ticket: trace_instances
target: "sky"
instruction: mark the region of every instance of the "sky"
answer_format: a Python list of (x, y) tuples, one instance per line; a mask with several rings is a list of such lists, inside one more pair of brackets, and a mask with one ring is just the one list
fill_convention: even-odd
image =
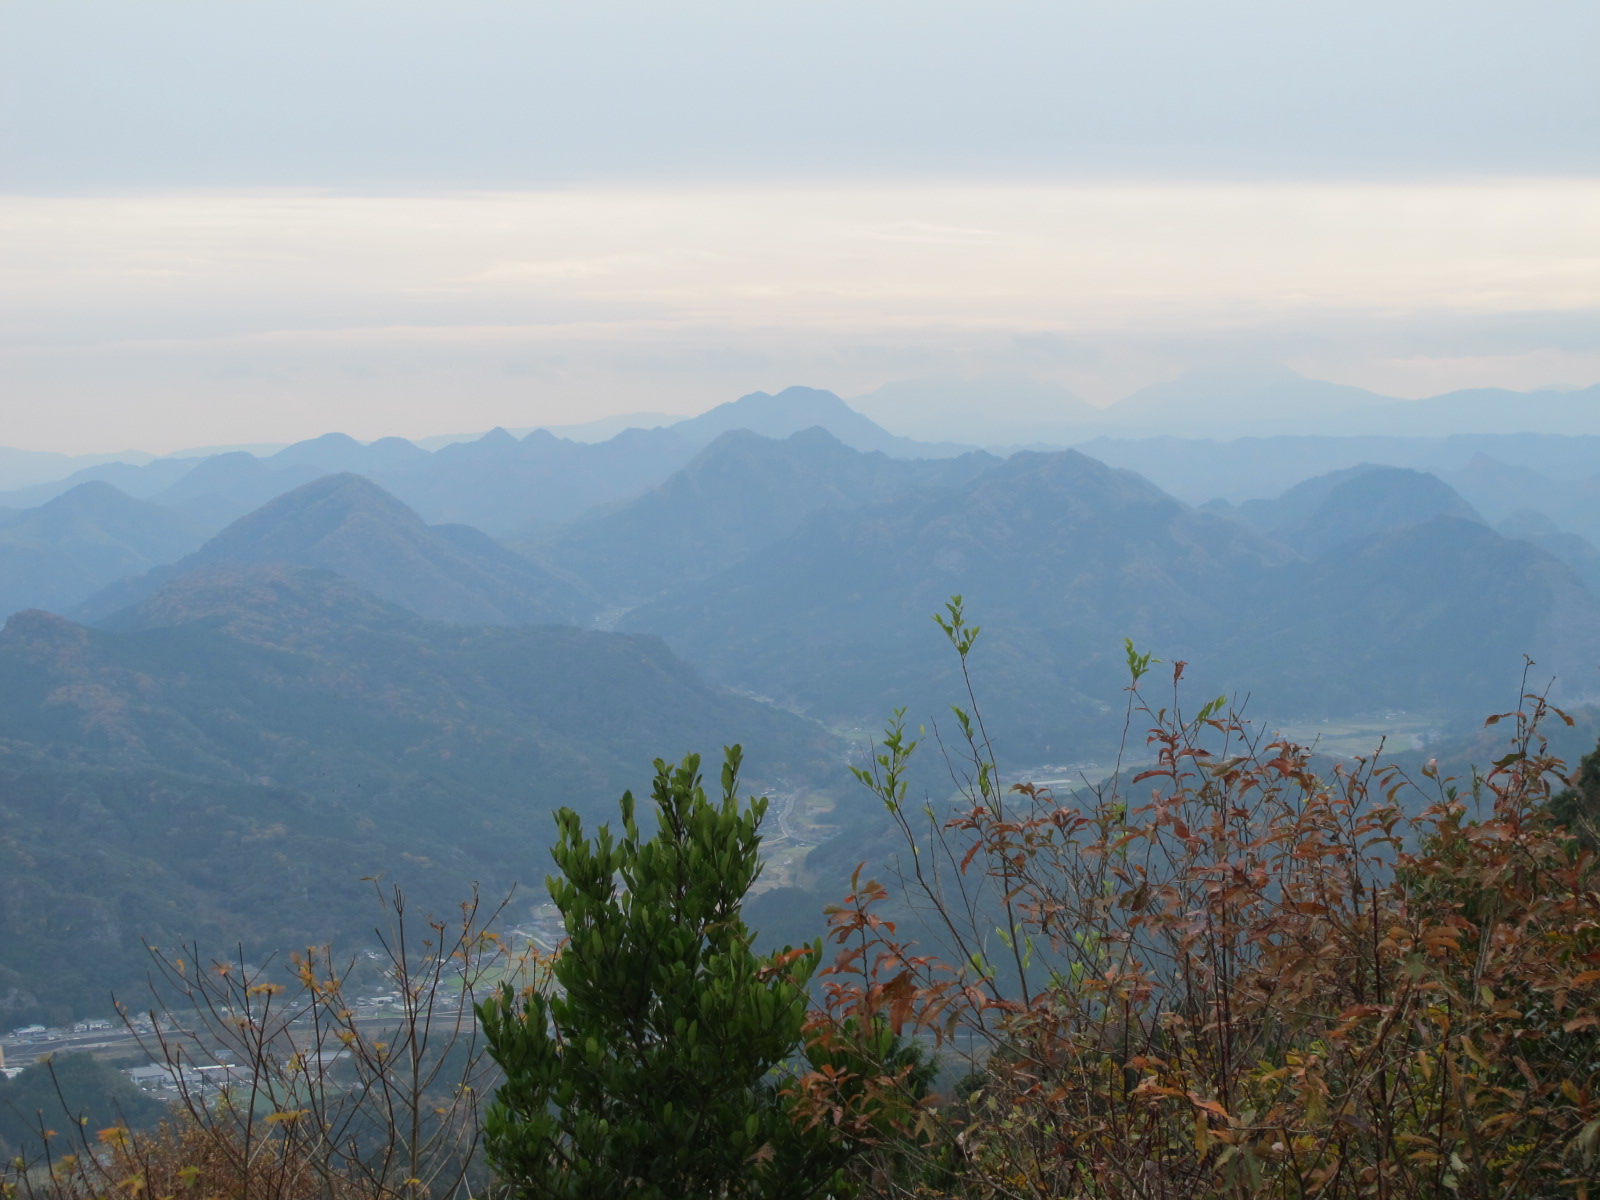
[(853, 395), (899, 379), (1021, 371), (1103, 404), (1189, 369), (1231, 362), (1284, 362), (1305, 374), (1413, 397), (1469, 386), (1583, 385), (1600, 380), (1600, 91), (1592, 79), (1600, 6), (1583, 2), (1304, 2), (793, 3), (271, 0), (5, 0), (0, 18), (0, 444), (75, 452), (288, 440), (338, 428), (362, 438), (573, 422), (624, 411), (696, 412), (746, 392), (803, 383)]

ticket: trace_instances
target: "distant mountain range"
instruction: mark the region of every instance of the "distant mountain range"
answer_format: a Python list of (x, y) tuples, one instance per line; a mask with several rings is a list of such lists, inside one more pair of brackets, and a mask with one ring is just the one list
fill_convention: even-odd
[(1600, 437), (1522, 434), (1457, 436), (1446, 438), (1321, 437), (1242, 438), (1226, 442), (1178, 438), (1130, 439), (1096, 438), (1078, 449), (1111, 465), (1135, 469), (1187, 502), (1270, 500), (1296, 484), (1324, 474), (1368, 464), (1411, 468), (1435, 474), (1456, 488), (1471, 505), (1492, 521), (1527, 512), (1542, 515), (1559, 529), (1600, 543)]
[(877, 451), (903, 457), (925, 458), (957, 455), (974, 449), (970, 445), (925, 441), (893, 435), (827, 390), (791, 386), (776, 395), (756, 392), (669, 427), (677, 436), (696, 444), (704, 444), (726, 432), (741, 430), (779, 439), (812, 427), (822, 427), (843, 444), (861, 451)]
[(75, 472), (103, 463), (124, 462), (132, 464), (148, 462), (156, 456), (137, 451), (76, 455), (45, 451), (32, 451), (0, 446), (0, 488), (10, 490), (63, 479)]
[[(1090, 449), (997, 454), (898, 438), (827, 392), (792, 389), (747, 397), (697, 418), (589, 442), (503, 431), (437, 448), (328, 435), (274, 451), (98, 465), (0, 503), (0, 600), (16, 611), (0, 635), (0, 995), (66, 1004), (136, 969), (138, 935), (279, 946), (341, 933), (361, 874), (402, 878), (430, 903), (454, 900), (474, 878), (492, 887), (540, 877), (554, 804), (600, 812), (625, 785), (645, 782), (650, 759), (745, 742), (755, 784), (829, 790), (841, 835), (815, 859), (827, 871), (872, 848), (881, 812), (839, 784), (848, 748), (825, 729), (875, 730), (895, 707), (932, 733), (966, 691), (955, 657), (930, 619), (957, 592), (984, 631), (969, 665), (996, 745), (1009, 767), (1103, 758), (1121, 736), (1126, 637), (1167, 662), (1186, 660), (1193, 697), (1236, 691), (1268, 722), (1405, 709), (1448, 723), (1510, 706), (1527, 654), (1567, 703), (1600, 696), (1600, 437), (1513, 436), (1095, 440)], [(1181, 387), (1143, 400), (1151, 409), (1195, 402)], [(793, 895), (762, 910), (781, 927), (799, 910)], [(921, 775), (934, 800), (949, 784)]]
[(1207, 505), (1208, 511), (1227, 513), (1283, 542), (1311, 559), (1347, 542), (1430, 521), (1437, 517), (1451, 517), (1482, 523), (1482, 518), (1452, 487), (1434, 475), (1409, 469), (1365, 464), (1309, 479), (1272, 500), (1252, 500), (1232, 510), (1225, 504)]
[[(1563, 695), (1586, 697), (1600, 551), (1544, 515), (1517, 508), (1491, 529), (1481, 511), (1433, 473), (1365, 463), (1301, 482), (1274, 499), (1190, 508), (1138, 476), (1072, 452), (914, 459), (852, 449), (820, 426), (777, 439), (737, 429), (719, 435), (661, 483), (508, 547), (467, 525), (431, 524), (371, 479), (347, 473), (322, 477), (266, 502), (187, 555), (58, 606), (82, 620), (102, 621), (201, 567), (274, 563), (333, 571), (419, 616), (470, 625), (563, 623), (657, 633), (714, 678), (831, 721), (870, 722), (903, 702), (937, 713), (954, 677), (927, 637), (927, 617), (959, 591), (990, 630), (1007, 696), (1054, 694), (1073, 720), (1020, 709), (1006, 719), (1030, 754), (1058, 754), (1064, 726), (1086, 745), (1104, 743), (1104, 706), (1121, 688), (1119, 648), (1125, 636), (1196, 663), (1196, 678), (1254, 693), (1282, 714), (1398, 706), (1461, 714), (1493, 704), (1525, 651), (1562, 676)], [(120, 504), (122, 528), (145, 528), (162, 512), (179, 537), (184, 518), (98, 483), (8, 519), (18, 530), (44, 528), (54, 505), (92, 512), (105, 527)], [(366, 446), (333, 436), (282, 451), (282, 474), (342, 455), (401, 472), (441, 459), (403, 443)], [(1408, 570), (1396, 603), (1427, 612), (1438, 639), (1420, 636), (1383, 607), (1397, 585), (1373, 579), (1369, 590), (1347, 595), (1350, 580), (1367, 577), (1397, 537), (1431, 575)], [(526, 465), (542, 446), (575, 447), (533, 434), (531, 447), (508, 436), (446, 449), (478, 463), (486, 480), (497, 456)], [(1467, 476), (1529, 492), (1542, 477), (1477, 456)], [(1307, 588), (1345, 597), (1324, 626), (1303, 626)], [(1483, 580), (1451, 599), (1440, 587), (1484, 575), (1492, 562), (1503, 577), (1524, 582), (1527, 598)], [(260, 461), (228, 454), (195, 469), (256, 475)], [(1324, 664), (1310, 676), (1278, 668), (1311, 653)], [(147, 563), (151, 550), (104, 565), (101, 575)], [(1433, 692), (1420, 683), (1447, 667), (1460, 675)], [(1341, 559), (1345, 574), (1323, 577), (1307, 566)], [(806, 394), (797, 412), (834, 406)], [(781, 398), (767, 397), (750, 408), (770, 415)], [(1465, 660), (1458, 646), (1500, 647)]]
[(893, 436), (849, 408), (830, 392), (792, 387), (775, 396), (758, 392), (666, 428), (628, 429), (599, 442), (570, 441), (539, 428), (519, 439), (500, 428), (472, 441), (451, 442), (431, 452), (397, 437), (364, 444), (337, 432), (292, 445), (263, 458), (239, 450), (209, 457), (159, 459), (140, 465), (119, 462), (97, 464), (51, 483), (0, 493), (0, 507), (25, 508), (38, 505), (82, 482), (109, 482), (131, 496), (181, 511), (213, 531), (278, 495), (328, 473), (351, 472), (373, 479), (433, 523), (468, 523), (496, 536), (533, 536), (555, 528), (594, 507), (635, 495), (661, 482), (722, 433), (738, 428), (777, 438), (812, 427), (822, 426), (847, 446), (905, 457), (940, 457), (963, 453), (968, 447), (924, 444)]
[[(31, 507), (81, 481), (102, 480), (149, 500), (205, 459), (249, 452), (273, 473), (298, 465), (315, 467), (317, 475), (345, 469), (377, 478), (430, 519), (495, 525), (507, 510), (502, 503), (489, 515), (446, 511), (426, 456), (485, 441), (501, 451), (501, 470), (515, 459), (504, 454), (506, 439), (542, 448), (540, 470), (553, 468), (548, 441), (596, 447), (618, 439), (667, 451), (675, 443), (687, 443), (689, 453), (729, 430), (742, 429), (777, 438), (820, 425), (848, 446), (904, 457), (945, 457), (976, 448), (1077, 447), (1089, 439), (1312, 437), (1440, 438), (1534, 434), (1600, 437), (1600, 385), (1568, 390), (1465, 389), (1419, 400), (1404, 400), (1355, 387), (1305, 378), (1282, 366), (1201, 369), (1142, 389), (1107, 407), (1092, 406), (1058, 384), (1013, 371), (972, 378), (941, 376), (890, 383), (845, 403), (830, 391), (794, 386), (773, 396), (759, 391), (690, 418), (641, 411), (578, 424), (425, 438), (416, 443), (381, 438), (370, 453), (344, 435), (329, 435), (290, 447), (233, 447), (219, 453), (192, 451), (156, 460), (146, 454), (73, 456), (0, 448), (0, 507)], [(548, 528), (612, 497), (582, 489), (575, 507), (558, 503), (549, 512), (519, 513), (525, 524)], [(236, 481), (213, 491), (231, 506), (230, 519), (271, 497)], [(597, 456), (592, 464), (601, 471), (625, 461), (653, 484), (687, 460), (686, 454), (658, 473), (625, 455)], [(439, 476), (474, 461), (452, 451), (440, 462)], [(161, 502), (177, 505), (198, 492), (198, 481)], [(281, 480), (278, 493), (308, 479), (303, 476)]]
[(1059, 386), (1012, 374), (966, 379), (944, 377), (890, 384), (851, 402), (896, 433), (912, 437), (956, 439), (990, 447), (1025, 444), (1073, 445), (1097, 436), (1137, 438), (1156, 436), (1221, 439), (1272, 436), (1355, 436), (1422, 437), (1519, 434), (1600, 435), (1600, 385), (1572, 391), (1548, 390), (1525, 393), (1487, 388), (1459, 390), (1419, 400), (1406, 400), (1351, 386), (1304, 378), (1284, 366), (1202, 369), (1139, 390), (1106, 407), (1093, 407)]
[[(0, 477), (9, 462), (34, 483), (0, 494), (0, 510), (33, 508), (83, 482), (103, 482), (192, 518), (207, 535), (266, 501), (325, 474), (352, 471), (379, 483), (431, 522), (471, 524), (495, 536), (539, 540), (592, 509), (640, 494), (665, 480), (720, 434), (741, 429), (774, 438), (821, 426), (848, 447), (903, 458), (951, 457), (984, 446), (1071, 445), (1115, 466), (1131, 466), (1189, 502), (1273, 496), (1308, 477), (1365, 461), (1441, 472), (1464, 472), (1477, 456), (1557, 480), (1556, 490), (1571, 493), (1571, 478), (1593, 476), (1600, 457), (1600, 390), (1524, 394), (1481, 389), (1408, 402), (1275, 370), (1195, 372), (1098, 410), (1055, 385), (1012, 374), (969, 380), (942, 378), (888, 385), (848, 405), (830, 392), (796, 386), (774, 395), (756, 392), (692, 418), (612, 431), (605, 421), (565, 439), (541, 427), (518, 437), (499, 429), (473, 439), (425, 439), (433, 450), (393, 437), (367, 444), (333, 433), (260, 455), (239, 450), (208, 455), (98, 462), (66, 475), (66, 457), (0, 451)], [(1578, 495), (1508, 509), (1454, 479), (1486, 513), (1503, 516), (1525, 508), (1549, 516), (1560, 530), (1600, 541), (1600, 482)], [(1477, 471), (1484, 488), (1503, 490), (1504, 482)], [(38, 482), (35, 469), (63, 477)], [(1548, 434), (1501, 432), (1548, 428)]]

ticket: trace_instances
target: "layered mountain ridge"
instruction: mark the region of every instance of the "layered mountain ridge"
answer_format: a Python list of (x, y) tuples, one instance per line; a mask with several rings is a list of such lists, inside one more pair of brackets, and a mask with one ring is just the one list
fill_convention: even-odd
[(941, 652), (928, 618), (959, 592), (986, 638), (972, 665), (994, 680), (995, 722), (1022, 755), (1060, 755), (1063, 739), (1103, 749), (1120, 727), (1111, 711), (1124, 680), (1123, 640), (1188, 663), (1198, 687), (1254, 694), (1269, 716), (1396, 708), (1465, 716), (1512, 701), (1524, 654), (1533, 654), (1568, 699), (1587, 699), (1595, 692), (1594, 665), (1600, 663), (1600, 603), (1566, 565), (1532, 544), (1498, 535), (1440, 480), (1414, 472), (1377, 469), (1353, 472), (1285, 498), (1286, 521), (1270, 537), (1234, 520), (1190, 509), (1142, 478), (1070, 452), (1016, 455), (964, 485), (811, 516), (795, 532), (703, 582), (683, 586), (625, 614), (618, 628), (657, 633), (713, 676), (838, 720), (865, 723), (901, 704), (934, 717), (962, 693), (954, 659)]
[(540, 428), (519, 438), (498, 427), (476, 439), (451, 442), (431, 452), (393, 436), (365, 444), (340, 433), (325, 434), (260, 457), (241, 450), (191, 459), (158, 459), (141, 465), (121, 462), (95, 464), (58, 481), (0, 494), (0, 505), (23, 507), (40, 504), (80, 482), (109, 481), (133, 496), (175, 508), (215, 530), (272, 498), (326, 474), (355, 473), (371, 478), (434, 523), (467, 523), (498, 536), (523, 536), (548, 531), (594, 507), (642, 492), (664, 480), (715, 438), (733, 429), (749, 429), (764, 436), (781, 437), (820, 425), (850, 447), (905, 457), (940, 457), (961, 453), (971, 447), (926, 444), (891, 435), (826, 391), (795, 386), (775, 395), (757, 392), (669, 426), (625, 429), (598, 443), (565, 439)]
[(777, 440), (740, 429), (722, 434), (679, 471), (647, 493), (595, 511), (564, 527), (536, 552), (616, 603), (634, 604), (683, 583), (712, 575), (793, 531), (811, 512), (852, 508), (917, 487), (941, 487), (969, 480), (1000, 461), (982, 452), (937, 459), (897, 459), (878, 451), (862, 454), (819, 426)]
[[(598, 812), (662, 758), (743, 741), (755, 784), (830, 794), (842, 833), (818, 871), (872, 845), (877, 809), (836, 784), (850, 750), (824, 729), (875, 730), (898, 707), (912, 726), (947, 737), (949, 704), (968, 704), (962, 665), (930, 618), (956, 593), (983, 632), (966, 664), (996, 748), (1009, 766), (1106, 760), (1122, 736), (1127, 639), (1166, 662), (1187, 661), (1186, 695), (1235, 694), (1267, 723), (1405, 708), (1441, 727), (1514, 704), (1526, 654), (1564, 702), (1592, 699), (1600, 677), (1600, 554), (1575, 528), (1593, 472), (1582, 438), (1399, 442), (1101, 445), (1160, 478), (1077, 451), (908, 453), (905, 446), (850, 445), (838, 398), (794, 388), (692, 426), (633, 430), (593, 445), (503, 431), (429, 452), (397, 439), (367, 445), (333, 434), (262, 457), (234, 451), (182, 465), (100, 467), (157, 498), (134, 497), (101, 480), (0, 516), (0, 549), (26, 578), (35, 552), (82, 570), (49, 608), (14, 615), (0, 639), (0, 997), (44, 979), (60, 999), (135, 969), (134, 934), (277, 946), (329, 936), (327, 908), (359, 912), (358, 879), (377, 870), (444, 904), (471, 888), (539, 877), (555, 804)], [(1283, 457), (1289, 483), (1272, 491), (1262, 478), (1199, 510), (1157, 484), (1186, 462), (1192, 479), (1244, 476)], [(92, 946), (67, 972), (50, 957), (61, 944)], [(932, 801), (943, 795), (936, 771), (917, 777)], [(738, 416), (768, 431), (716, 427)]]
[(202, 527), (179, 512), (128, 496), (110, 483), (84, 482), (38, 507), (0, 515), (0, 611), (7, 614), (27, 608), (67, 609), (116, 580), (171, 562), (195, 549), (205, 539)]
[(422, 617), (474, 624), (578, 623), (590, 606), (581, 590), (469, 526), (428, 526), (415, 512), (368, 479), (351, 473), (325, 476), (274, 499), (227, 527), (193, 554), (141, 577), (124, 581), (89, 599), (78, 612), (87, 620), (100, 619), (140, 601), (168, 582), (197, 569), (222, 564), (286, 564), (332, 571)]

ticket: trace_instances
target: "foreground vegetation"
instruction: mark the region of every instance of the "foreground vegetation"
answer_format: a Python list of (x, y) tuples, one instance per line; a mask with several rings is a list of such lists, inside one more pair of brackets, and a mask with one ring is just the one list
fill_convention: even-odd
[[(1215, 699), (1186, 719), (1174, 663), (1170, 704), (1152, 710), (1138, 691), (1153, 662), (1129, 650), (1135, 717), (1148, 717), (1156, 764), (1128, 781), (1067, 802), (1027, 785), (1002, 794), (980, 718), (960, 712), (967, 809), (929, 829), (908, 881), (941, 925), (959, 967), (921, 960), (857, 915), (862, 955), (881, 965), (854, 1011), (978, 1047), (982, 1065), (943, 1111), (940, 1144), (960, 1151), (926, 1159), (950, 1194), (989, 1196), (1584, 1196), (1600, 1169), (1600, 888), (1592, 842), (1600, 793), (1564, 794), (1557, 805), (1581, 829), (1575, 837), (1550, 812), (1565, 766), (1547, 754), (1541, 724), (1565, 719), (1537, 696), (1491, 722), (1510, 722), (1510, 746), (1485, 774), (1456, 783), (1429, 767), (1417, 781), (1370, 761), (1318, 774), (1307, 749), (1259, 736)], [(913, 746), (893, 728), (870, 780), (914, 842), (920, 835), (900, 781)], [(974, 634), (954, 608), (946, 627), (964, 660)], [(864, 915), (882, 892), (866, 892), (853, 906)]]
[[(1308, 749), (1259, 734), (1218, 699), (1185, 713), (1180, 662), (1153, 700), (1156, 662), (1128, 648), (1130, 729), (1146, 728), (1152, 766), (1068, 796), (1030, 785), (1005, 788), (976, 703), (955, 709), (959, 735), (943, 744), (961, 799), (948, 811), (912, 802), (907, 775), (921, 748), (897, 721), (859, 777), (882, 801), (906, 847), (895, 888), (862, 876), (829, 915), (827, 943), (758, 956), (739, 911), (757, 871), (761, 801), (741, 801), (733, 753), (718, 801), (706, 799), (693, 761), (658, 768), (654, 831), (646, 837), (625, 798), (620, 834), (563, 813), (552, 896), (567, 919), (568, 946), (508, 968), (474, 908), (406, 947), (403, 908), (392, 912), (402, 1035), (385, 1042), (352, 1017), (330, 963), (303, 959), (293, 989), (166, 959), (192, 1018), (181, 1055), (213, 1054), (225, 1035), (250, 1084), (210, 1096), (194, 1089), (159, 1131), (84, 1130), (76, 1147), (6, 1185), (20, 1195), (421, 1197), (504, 1190), (528, 1196), (1361, 1197), (1589, 1196), (1600, 1171), (1600, 750), (1569, 781), (1541, 731), (1564, 717), (1537, 695), (1490, 721), (1510, 731), (1505, 752), (1481, 773), (1451, 781), (1431, 765), (1412, 779), (1374, 759), (1323, 769)], [(316, 1023), (349, 1057), (329, 1071), (280, 1054), (281, 1038)], [(955, 603), (941, 620), (964, 672), (977, 635)], [(487, 1042), (462, 1014), (477, 1000)]]

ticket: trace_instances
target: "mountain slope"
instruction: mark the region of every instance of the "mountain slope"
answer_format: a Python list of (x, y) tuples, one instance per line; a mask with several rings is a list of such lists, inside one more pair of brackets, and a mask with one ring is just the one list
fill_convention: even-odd
[(1495, 525), (1496, 531), (1507, 537), (1529, 542), (1567, 564), (1594, 595), (1600, 596), (1600, 550), (1586, 539), (1576, 534), (1563, 532), (1542, 512), (1523, 510), (1509, 514)]
[(1273, 498), (1255, 498), (1244, 501), (1228, 513), (1256, 530), (1267, 532), (1311, 519), (1337, 487), (1358, 476), (1382, 468), (1370, 463), (1362, 463), (1317, 475), (1298, 482)]
[(588, 608), (578, 590), (477, 531), (462, 527), (428, 526), (416, 513), (366, 478), (347, 474), (328, 476), (299, 487), (234, 522), (190, 556), (143, 579), (108, 590), (85, 605), (82, 614), (91, 621), (134, 603), (171, 579), (200, 567), (222, 564), (281, 563), (330, 570), (419, 615), (463, 623), (514, 624), (575, 620)]
[(140, 936), (165, 944), (190, 935), (222, 948), (243, 942), (249, 955), (335, 936), (365, 940), (364, 874), (404, 883), (420, 909), (461, 900), (475, 880), (493, 893), (519, 880), (528, 885), (518, 911), (537, 901), (557, 805), (608, 817), (622, 788), (648, 785), (651, 760), (743, 742), (753, 787), (833, 778), (839, 750), (817, 726), (704, 684), (657, 640), (552, 627), (462, 627), (423, 621), (327, 573), (287, 567), (221, 565), (189, 573), (97, 630), (40, 611), (18, 614), (0, 636), (0, 883), (0, 997), (13, 987), (65, 1001), (140, 977)]
[[(1455, 513), (1460, 500), (1435, 480), (1421, 489), (1444, 496), (1443, 512), (1411, 511), (1398, 529), (1381, 503), (1368, 511), (1340, 499), (1324, 524), (1305, 527), (1320, 553), (1310, 561), (1240, 525), (1187, 508), (1139, 477), (1070, 453), (1017, 455), (966, 486), (810, 518), (793, 534), (703, 583), (690, 585), (625, 615), (621, 628), (655, 632), (715, 677), (790, 702), (827, 719), (874, 724), (894, 707), (908, 705), (914, 722), (935, 718), (965, 692), (954, 662), (928, 621), (957, 592), (984, 631), (972, 666), (1005, 752), (1035, 761), (1102, 752), (1119, 736), (1124, 637), (1167, 660), (1184, 659), (1196, 691), (1251, 693), (1267, 719), (1401, 707), (1465, 716), (1505, 706), (1528, 652), (1561, 676), (1558, 693), (1572, 699), (1593, 695), (1600, 656), (1600, 602), (1555, 558)], [(1364, 472), (1333, 487), (1360, 489)]]
[(207, 457), (198, 461), (189, 472), (151, 497), (152, 502), (182, 513), (205, 527), (213, 535), (231, 522), (277, 497), (327, 473), (310, 464), (290, 464), (277, 469), (249, 452), (235, 451)]
[(594, 444), (564, 440), (540, 428), (519, 440), (500, 428), (478, 440), (442, 446), (428, 461), (409, 468), (374, 472), (375, 479), (431, 520), (469, 524), (498, 537), (523, 536), (552, 529), (594, 507), (643, 492), (687, 463), (699, 446), (678, 436), (672, 429), (628, 430)]
[(893, 459), (880, 452), (863, 453), (846, 446), (821, 427), (814, 427), (778, 440), (738, 429), (719, 436), (685, 467), (648, 493), (580, 518), (539, 549), (541, 555), (616, 603), (636, 603), (693, 580), (704, 578), (789, 534), (813, 511), (856, 507), (916, 486), (943, 486), (971, 479), (998, 461), (981, 452), (952, 459)]
[(1593, 699), (1600, 689), (1600, 604), (1566, 564), (1527, 542), (1504, 537), (1475, 520), (1445, 514), (1369, 536), (1344, 540), (1313, 561), (1291, 563), (1271, 576), (1260, 591), (1243, 599), (1240, 625), (1231, 644), (1220, 650), (1278, 711), (1309, 715), (1401, 708), (1470, 717), (1514, 707), (1525, 654), (1537, 663), (1528, 681), (1541, 690), (1553, 675), (1559, 678), (1555, 694), (1565, 700)]
[(205, 536), (201, 527), (181, 514), (128, 496), (107, 482), (85, 482), (40, 506), (0, 518), (0, 615), (35, 607), (61, 610), (76, 606), (98, 590), (123, 577), (139, 574), (191, 552)]
[(940, 712), (961, 694), (956, 667), (929, 619), (953, 592), (964, 594), (972, 616), (984, 626), (981, 670), (997, 686), (986, 690), (997, 721), (1013, 745), (1039, 755), (1064, 752), (1073, 740), (1102, 747), (1116, 724), (1108, 715), (1122, 685), (1123, 637), (1187, 658), (1221, 638), (1234, 618), (1238, 592), (1290, 557), (1286, 550), (1229, 521), (1193, 512), (1131, 472), (1116, 471), (1074, 452), (1015, 455), (966, 485), (907, 495), (864, 508), (815, 514), (795, 533), (723, 573), (628, 613), (621, 628), (656, 632), (713, 676), (797, 703), (820, 715), (875, 724), (894, 707), (910, 704), (915, 719)]
[(668, 426), (623, 429), (602, 441), (567, 439), (541, 427), (518, 439), (500, 427), (472, 440), (449, 440), (433, 452), (399, 437), (364, 444), (342, 433), (328, 433), (261, 456), (243, 451), (136, 463), (101, 463), (59, 480), (0, 495), (0, 507), (37, 505), (84, 481), (105, 480), (140, 498), (155, 498), (214, 528), (311, 479), (327, 474), (356, 473), (374, 480), (434, 523), (466, 523), (498, 537), (542, 535), (595, 507), (634, 496), (660, 483), (721, 434), (739, 428), (778, 438), (820, 424), (850, 446), (905, 457), (943, 457), (963, 453), (972, 447), (920, 443), (888, 434), (830, 392), (792, 387), (774, 396), (756, 392)]
[(1103, 410), (1104, 424), (1122, 431), (1163, 432), (1188, 436), (1225, 436), (1246, 433), (1282, 433), (1318, 430), (1347, 413), (1399, 402), (1364, 389), (1306, 378), (1281, 365), (1272, 366), (1216, 368), (1191, 371), (1173, 380), (1142, 388)]
[(1274, 505), (1276, 519), (1269, 525), (1274, 535), (1308, 557), (1316, 557), (1337, 545), (1445, 516), (1482, 522), (1476, 511), (1446, 483), (1429, 473), (1393, 467), (1364, 467), (1309, 481), (1287, 492)]
[(1458, 470), (1436, 472), (1490, 521), (1497, 521), (1516, 512), (1535, 511), (1548, 515), (1561, 510), (1565, 501), (1564, 487), (1551, 477), (1529, 467), (1504, 462), (1480, 451)]

